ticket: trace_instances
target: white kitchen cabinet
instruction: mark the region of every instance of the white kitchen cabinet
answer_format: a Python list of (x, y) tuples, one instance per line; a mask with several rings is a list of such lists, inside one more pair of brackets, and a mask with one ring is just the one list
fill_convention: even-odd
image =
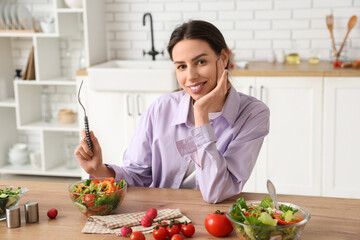
[(323, 196), (339, 197), (360, 198), (359, 176), (360, 162), (360, 86), (360, 77), (326, 77), (324, 85), (324, 103), (323, 152), (323, 170), (322, 174)]
[(155, 99), (161, 96), (165, 92), (124, 92), (120, 90), (110, 91), (99, 91), (89, 88), (86, 80), (84, 81), (86, 92), (86, 104), (90, 128), (98, 139), (102, 149), (103, 159), (105, 163), (122, 164), (122, 157), (133, 135), (135, 129), (141, 116)]
[[(244, 191), (254, 190), (256, 192), (267, 192), (266, 185), (266, 180), (271, 179), (276, 186), (278, 193), (308, 195), (320, 195), (321, 189), (320, 175), (321, 169), (321, 132), (322, 110), (322, 77), (256, 77), (254, 80), (254, 96), (266, 103), (270, 110), (270, 133), (265, 139), (256, 165), (249, 182), (249, 187), (245, 186)], [(243, 77), (235, 77), (232, 82), (241, 82)]]
[[(67, 160), (66, 140), (72, 138), (78, 139), (79, 126), (78, 122), (71, 124), (61, 124), (56, 118), (56, 114), (53, 114), (53, 120), (46, 123), (42, 121), (42, 113), (41, 95), (43, 87), (53, 88), (51, 95), (60, 91), (68, 97), (67, 101), (73, 110), (78, 111), (76, 99), (77, 89), (75, 78), (64, 72), (64, 65), (68, 70), (75, 71), (79, 61), (75, 63), (69, 59), (64, 63), (66, 58), (61, 51), (63, 47), (61, 39), (74, 37), (82, 39), (84, 51), (84, 59), (83, 63), (85, 67), (105, 61), (107, 57), (105, 31), (104, 2), (95, 0), (83, 0), (83, 9), (68, 9), (63, 0), (53, 0), (48, 3), (42, 3), (51, 5), (52, 13), (55, 18), (55, 33), (47, 33), (0, 32), (0, 80), (5, 81), (7, 99), (0, 99), (0, 120), (1, 132), (9, 136), (0, 140), (0, 173), (58, 176), (81, 177), (81, 168), (69, 169), (65, 167)], [(18, 134), (23, 131), (33, 131), (38, 137), (38, 149), (41, 155), (41, 168), (35, 168), (29, 164), (21, 166), (10, 165), (7, 161), (7, 154), (10, 147), (18, 141)], [(25, 38), (31, 40), (34, 50), (34, 60), (36, 79), (31, 81), (13, 81), (14, 69), (12, 65), (13, 57), (11, 50), (12, 38)], [(56, 103), (56, 95), (53, 100), (58, 107), (62, 106), (61, 103)]]

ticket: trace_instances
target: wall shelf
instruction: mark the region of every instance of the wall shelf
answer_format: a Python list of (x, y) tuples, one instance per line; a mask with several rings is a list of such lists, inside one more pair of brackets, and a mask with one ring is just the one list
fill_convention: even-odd
[[(84, 60), (81, 67), (85, 68), (107, 60), (105, 25), (105, 16), (104, 1), (92, 0), (83, 0), (83, 9), (73, 9), (67, 8), (64, 0), (47, 0), (49, 1), (32, 2), (28, 4), (47, 5), (32, 9), (47, 9), (47, 14), (54, 15), (55, 33), (47, 33), (31, 31), (9, 30), (0, 30), (0, 80), (4, 80), (5, 92), (4, 100), (0, 100), (0, 131), (2, 135), (7, 137), (0, 138), (0, 173), (51, 176), (74, 177), (82, 177), (82, 170), (65, 168), (65, 163), (74, 159), (75, 143), (78, 144), (80, 137), (80, 120), (70, 124), (61, 124), (56, 117), (60, 109), (69, 108), (76, 112), (78, 111), (77, 95), (78, 85), (75, 76), (75, 72), (79, 66), (80, 50)], [(8, 152), (10, 147), (19, 142), (24, 142), (33, 147), (31, 151), (40, 153), (42, 166), (41, 170), (29, 164), (21, 166), (8, 165)], [(28, 55), (24, 52), (34, 46), (34, 56), (35, 80), (21, 80), (13, 81), (15, 68), (23, 68), (19, 62), (28, 61)], [(51, 108), (53, 118), (50, 123), (45, 123), (42, 119), (42, 110), (44, 103), (44, 99), (48, 99), (48, 104)], [(44, 89), (51, 95), (46, 98), (43, 97)], [(74, 46), (70, 45), (64, 46), (65, 43), (74, 42)], [(70, 51), (70, 57), (66, 57), (65, 51)], [(20, 0), (17, 4), (24, 4)]]

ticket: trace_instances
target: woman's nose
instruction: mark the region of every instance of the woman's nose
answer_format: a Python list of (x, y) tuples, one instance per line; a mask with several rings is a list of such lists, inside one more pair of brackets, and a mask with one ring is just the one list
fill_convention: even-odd
[(188, 74), (187, 78), (190, 80), (198, 78), (198, 73), (196, 68), (192, 67), (188, 67), (188, 72), (187, 76)]

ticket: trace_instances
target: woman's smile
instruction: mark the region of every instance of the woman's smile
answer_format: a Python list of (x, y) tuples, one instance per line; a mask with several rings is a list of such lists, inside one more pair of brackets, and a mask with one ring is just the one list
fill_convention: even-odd
[(205, 84), (207, 83), (205, 82), (202, 82), (198, 83), (194, 84), (196, 85), (188, 86), (190, 89), (192, 93), (196, 94), (201, 93), (202, 89), (203, 89)]

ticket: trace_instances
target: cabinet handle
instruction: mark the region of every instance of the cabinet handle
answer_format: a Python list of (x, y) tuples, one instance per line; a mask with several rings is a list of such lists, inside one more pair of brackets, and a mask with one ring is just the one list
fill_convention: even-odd
[(138, 116), (141, 116), (142, 112), (141, 114), (140, 103), (140, 99), (141, 97), (138, 93), (137, 98), (137, 108)]
[(260, 88), (260, 100), (263, 101), (263, 92), (264, 88), (263, 84)]
[(253, 95), (252, 94), (252, 91), (253, 87), (251, 84), (249, 87), (249, 96)]
[(126, 100), (127, 112), (128, 116), (132, 116), (132, 114), (130, 110), (129, 101), (130, 95), (127, 95)]

